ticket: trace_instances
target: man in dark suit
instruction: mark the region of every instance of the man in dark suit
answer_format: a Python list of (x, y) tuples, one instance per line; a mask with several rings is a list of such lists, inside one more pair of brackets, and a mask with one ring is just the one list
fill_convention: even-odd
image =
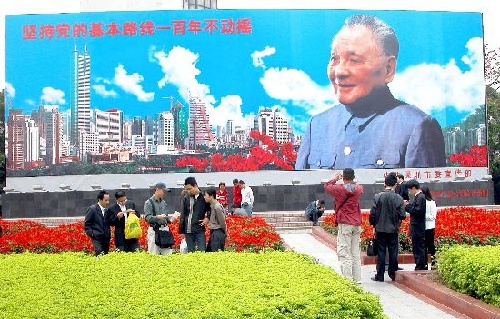
[(403, 199), (404, 200), (409, 200), (409, 195), (407, 186), (405, 180), (404, 182), (404, 177), (402, 174), (398, 174), (396, 175), (397, 179), (397, 186), (396, 184), (395, 192), (400, 195)]
[(375, 281), (384, 281), (385, 265), (386, 256), (389, 258), (388, 273), (389, 277), (394, 281), (396, 276), (396, 272), (398, 269), (398, 233), (401, 222), (406, 216), (403, 199), (393, 191), (397, 181), (395, 174), (391, 173), (385, 177), (385, 190), (375, 195), (374, 202), (370, 211), (369, 223), (374, 226), (376, 234), (378, 254), (377, 265), (377, 274), (371, 279)]
[[(86, 213), (84, 222), (85, 232), (91, 239), (94, 247), (94, 254), (97, 256), (101, 254), (107, 254), (109, 250), (111, 233), (110, 235), (110, 224), (115, 223), (115, 216), (109, 212), (106, 208), (109, 203), (109, 192), (102, 190), (98, 193), (97, 198), (98, 202), (96, 204), (89, 206)], [(123, 217), (123, 213), (119, 212), (116, 216)]]
[(179, 230), (180, 237), (186, 239), (186, 243), (188, 248), (188, 252), (194, 252), (197, 245), (198, 251), (206, 251), (206, 247), (205, 226), (209, 223), (210, 204), (206, 203), (203, 194), (202, 194), (194, 177), (189, 177), (185, 179), (184, 189), (186, 193), (182, 201), (182, 209), (180, 217)]
[[(122, 251), (129, 252), (137, 251), (140, 247), (139, 242), (137, 238), (125, 239), (125, 223), (129, 213), (134, 213), (140, 219), (140, 213), (136, 210), (136, 206), (134, 202), (127, 199), (126, 193), (122, 190), (115, 192), (116, 204), (112, 205), (108, 208), (108, 212), (115, 217), (114, 227), (115, 225), (115, 244), (116, 248)], [(118, 213), (123, 213), (122, 217), (119, 217)], [(133, 212), (128, 211), (133, 209)]]
[(399, 42), (393, 29), (379, 18), (368, 15), (356, 15), (347, 19), (341, 29), (334, 38), (331, 47), (331, 54), (327, 72), (339, 103), (323, 112), (312, 117), (302, 138), (294, 169), (342, 169), (348, 167), (368, 169), (373, 168), (436, 167), (445, 166), (445, 153), (443, 132), (437, 121), (417, 107), (396, 99), (390, 91), (388, 84), (394, 79), (399, 48)]
[(416, 265), (414, 270), (427, 270), (428, 268), (425, 252), (425, 225), (426, 203), (426, 197), (421, 191), (419, 181), (412, 179), (407, 182), (407, 186), (410, 194), (414, 195), (414, 198), (412, 202), (405, 200), (405, 211), (410, 214), (410, 228), (412, 243), (412, 249)]

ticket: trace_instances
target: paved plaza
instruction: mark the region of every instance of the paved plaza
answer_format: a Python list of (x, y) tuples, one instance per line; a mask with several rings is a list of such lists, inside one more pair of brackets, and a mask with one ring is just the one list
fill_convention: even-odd
[[(378, 295), (383, 306), (384, 312), (390, 319), (406, 319), (421, 318), (448, 319), (459, 318), (446, 313), (431, 304), (425, 302), (411, 294), (404, 291), (393, 284), (386, 275), (386, 282), (375, 282), (369, 279), (375, 275), (375, 265), (364, 265), (362, 268), (362, 280), (361, 285), (365, 290)], [(315, 258), (319, 263), (332, 268), (338, 273), (340, 273), (340, 266), (336, 252), (319, 241), (310, 234), (306, 233), (293, 233), (291, 234), (281, 234), (283, 241), (296, 252), (307, 254)], [(415, 264), (402, 264), (401, 267), (408, 271), (413, 270)]]

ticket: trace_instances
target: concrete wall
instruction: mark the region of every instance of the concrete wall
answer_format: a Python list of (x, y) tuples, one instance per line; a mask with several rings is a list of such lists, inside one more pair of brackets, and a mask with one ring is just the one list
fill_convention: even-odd
[[(83, 216), (88, 206), (96, 202), (97, 190), (91, 191), (74, 191), (7, 193), (3, 195), (3, 218), (67, 217)], [(325, 199), (328, 211), (333, 210), (333, 199), (325, 193), (321, 184), (311, 185), (288, 185), (252, 186), (255, 199), (254, 211), (297, 211), (304, 210), (308, 203), (316, 198)], [(437, 206), (474, 205), (488, 205), (493, 204), (493, 181), (477, 181), (475, 182), (460, 182), (432, 183), (422, 184), (428, 186), (436, 197)], [(125, 190), (129, 199), (135, 200), (142, 213), (143, 204), (152, 194), (152, 190), (147, 188)], [(367, 209), (371, 207), (374, 194), (382, 189), (382, 184), (364, 184), (365, 191), (361, 201), (361, 207)], [(180, 194), (182, 189), (179, 187), (172, 190), (166, 199), (169, 207), (175, 207), (176, 210), (180, 210)], [(109, 191), (113, 203), (115, 189)], [(229, 186), (228, 191), (231, 195), (233, 190)]]

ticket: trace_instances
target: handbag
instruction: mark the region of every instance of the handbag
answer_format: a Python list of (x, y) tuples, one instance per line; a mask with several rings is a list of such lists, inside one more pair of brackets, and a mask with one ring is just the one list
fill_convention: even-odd
[(135, 214), (133, 210), (127, 210), (128, 216), (128, 217), (125, 223), (125, 239), (136, 239), (141, 237), (142, 235), (142, 229), (140, 225), (140, 220)]
[[(171, 247), (175, 245), (175, 239), (170, 231), (168, 227), (168, 225), (162, 225), (156, 224), (152, 225), (152, 226), (155, 233), (155, 245), (159, 246), (161, 248), (173, 248)], [(156, 217), (156, 213), (154, 205), (151, 198), (149, 200), (152, 206), (153, 214)]]
[(368, 244), (366, 252), (367, 254), (367, 256), (377, 256), (378, 254), (377, 244), (377, 240), (376, 238), (372, 238)]
[(155, 231), (155, 245), (159, 246), (161, 248), (170, 248), (175, 245), (175, 240), (171, 232), (170, 232), (167, 227), (167, 230), (163, 230), (155, 227), (154, 229)]

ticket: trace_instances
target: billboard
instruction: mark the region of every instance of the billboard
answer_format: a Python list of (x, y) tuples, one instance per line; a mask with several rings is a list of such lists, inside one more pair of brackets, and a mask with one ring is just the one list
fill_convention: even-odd
[(6, 16), (6, 152), (8, 177), (113, 173), (120, 174), (140, 173), (328, 169), (345, 168), (390, 169), (454, 167), (487, 167), (482, 18), (480, 13), (446, 12), (332, 10), (179, 10)]

